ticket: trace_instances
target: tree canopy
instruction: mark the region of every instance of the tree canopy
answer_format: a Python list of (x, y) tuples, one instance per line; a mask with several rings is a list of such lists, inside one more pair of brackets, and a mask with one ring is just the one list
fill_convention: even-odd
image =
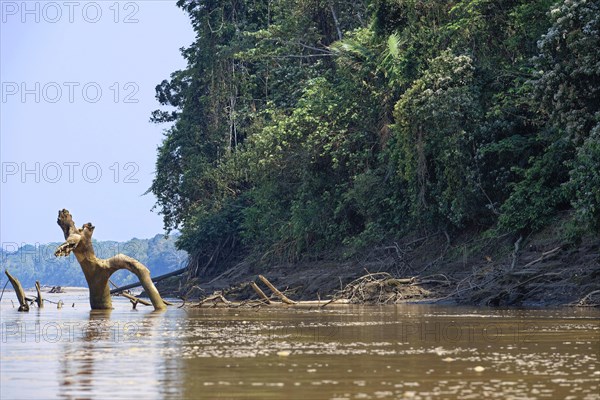
[(154, 193), (167, 230), (181, 229), (180, 246), (200, 259), (244, 251), (290, 260), (319, 251), (343, 246), (358, 249), (413, 230), (442, 230), (452, 232), (474, 226), (523, 233), (540, 229), (558, 213), (571, 209), (578, 225), (599, 232), (600, 218), (600, 2), (587, 0), (471, 0), (453, 1), (415, 0), (367, 0), (350, 2), (337, 0), (178, 0), (177, 5), (189, 13), (197, 40), (182, 51), (188, 65), (156, 86), (157, 100), (175, 111), (155, 110), (150, 120), (159, 123), (172, 122), (158, 151), (156, 175), (150, 191)]

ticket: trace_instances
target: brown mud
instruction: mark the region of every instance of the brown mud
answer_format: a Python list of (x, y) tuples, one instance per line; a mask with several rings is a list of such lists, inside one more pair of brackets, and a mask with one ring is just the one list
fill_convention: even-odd
[(328, 300), (334, 298), (342, 298), (354, 303), (373, 304), (386, 304), (406, 302), (420, 302), (509, 307), (539, 307), (569, 305), (596, 306), (600, 305), (600, 238), (596, 236), (585, 237), (576, 245), (566, 242), (554, 226), (541, 232), (522, 238), (506, 235), (497, 237), (475, 232), (468, 232), (454, 238), (441, 233), (409, 237), (363, 252), (360, 256), (350, 257), (333, 254), (324, 257), (294, 262), (282, 262), (247, 260), (222, 267), (219, 272), (208, 276), (201, 276), (191, 281), (185, 278), (175, 278), (158, 285), (160, 290), (193, 302), (211, 295), (217, 291), (229, 300), (258, 299), (249, 282), (256, 282), (260, 287), (259, 274), (266, 276), (277, 287), (293, 300)]

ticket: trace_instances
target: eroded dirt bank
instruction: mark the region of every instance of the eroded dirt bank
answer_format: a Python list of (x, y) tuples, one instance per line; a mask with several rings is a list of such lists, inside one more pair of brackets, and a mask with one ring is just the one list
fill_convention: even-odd
[(291, 262), (244, 261), (232, 263), (213, 275), (201, 277), (195, 282), (172, 280), (161, 285), (163, 291), (185, 296), (191, 302), (219, 291), (230, 300), (243, 300), (258, 297), (248, 282), (257, 280), (258, 273), (267, 276), (272, 283), (293, 299), (302, 300), (327, 299), (338, 297), (361, 303), (432, 302), (496, 306), (529, 307), (568, 305), (579, 304), (589, 306), (600, 304), (600, 238), (593, 236), (586, 237), (578, 244), (574, 245), (557, 238), (556, 232), (550, 228), (535, 235), (519, 239), (509, 235), (501, 237), (487, 237), (481, 234), (469, 233), (453, 238), (440, 232), (420, 237), (407, 237), (349, 258), (333, 254), (316, 259)]

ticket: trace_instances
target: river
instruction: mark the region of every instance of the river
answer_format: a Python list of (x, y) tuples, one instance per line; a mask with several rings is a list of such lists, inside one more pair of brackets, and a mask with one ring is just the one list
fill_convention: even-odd
[(338, 306), (294, 308), (180, 309), (171, 306), (166, 312), (157, 313), (148, 308), (133, 310), (126, 299), (114, 298), (114, 310), (107, 312), (89, 311), (86, 292), (45, 295), (52, 301), (64, 300), (61, 310), (49, 302), (44, 309), (33, 308), (29, 313), (19, 313), (13, 307), (14, 293), (6, 291), (0, 305), (0, 399), (15, 399), (388, 399), (600, 399), (600, 310), (567, 308), (516, 310), (425, 305), (369, 306)]

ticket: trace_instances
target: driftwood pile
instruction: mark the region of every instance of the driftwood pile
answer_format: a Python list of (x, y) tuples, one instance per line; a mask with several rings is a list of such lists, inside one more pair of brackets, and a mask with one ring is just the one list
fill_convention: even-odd
[(258, 276), (259, 282), (264, 284), (272, 294), (268, 296), (259, 286), (257, 282), (250, 282), (244, 286), (250, 286), (257, 296), (249, 300), (239, 301), (232, 301), (226, 298), (223, 292), (218, 291), (202, 299), (191, 307), (234, 307), (287, 306), (317, 306), (324, 307), (330, 304), (392, 304), (409, 300), (421, 300), (430, 296), (430, 292), (422, 286), (427, 284), (442, 285), (450, 285), (449, 279), (442, 275), (419, 278), (415, 277), (407, 278), (395, 278), (387, 272), (380, 272), (376, 273), (369, 273), (351, 282), (341, 289), (333, 294), (332, 298), (303, 301), (295, 301), (291, 299), (283, 292), (277, 289), (268, 279), (261, 275)]
[(396, 278), (386, 272), (379, 272), (377, 273), (369, 273), (351, 282), (335, 294), (333, 298), (342, 299), (347, 299), (349, 303), (364, 304), (393, 304), (401, 301), (423, 299), (430, 296), (430, 292), (421, 285), (428, 284), (441, 284), (446, 285), (450, 283), (445, 276), (443, 280), (437, 279), (424, 279), (415, 277), (405, 278)]
[(295, 301), (289, 298), (284, 292), (277, 289), (264, 275), (259, 275), (258, 278), (269, 290), (273, 295), (267, 296), (264, 291), (260, 288), (256, 282), (250, 282), (246, 284), (253, 289), (258, 298), (241, 301), (231, 301), (226, 298), (221, 291), (214, 292), (213, 294), (202, 299), (198, 303), (190, 306), (193, 308), (198, 308), (206, 306), (215, 307), (228, 307), (232, 308), (245, 307), (256, 307), (267, 306), (271, 307), (284, 306), (313, 306), (324, 307), (332, 303), (343, 304), (348, 304), (349, 301), (342, 299), (317, 300), (301, 301)]

